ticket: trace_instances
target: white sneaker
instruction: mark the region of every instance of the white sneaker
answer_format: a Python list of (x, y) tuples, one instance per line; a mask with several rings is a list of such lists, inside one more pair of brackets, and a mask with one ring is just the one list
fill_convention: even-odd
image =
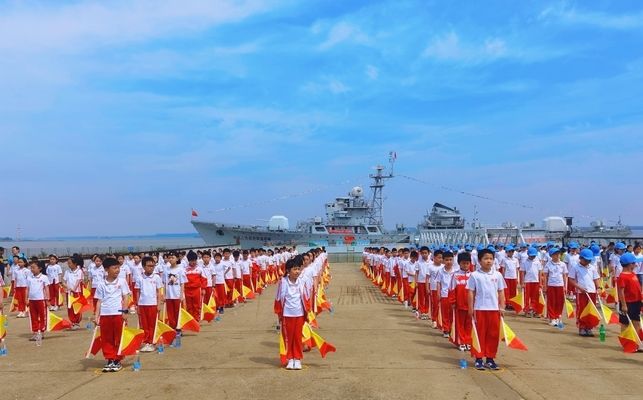
[(302, 369), (302, 365), (300, 360), (295, 359), (293, 365), (293, 369), (296, 370), (300, 370)]
[(437, 321), (433, 321), (432, 324), (432, 328), (436, 329), (437, 327)]
[(556, 319), (552, 319), (549, 323), (550, 326), (557, 326), (558, 324), (558, 323)]
[(60, 308), (58, 306), (54, 306), (53, 309), (55, 311), (56, 311)]
[(288, 359), (288, 363), (286, 367), (287, 370), (291, 370), (294, 369), (294, 361), (295, 361), (294, 359), (290, 359), (289, 361)]

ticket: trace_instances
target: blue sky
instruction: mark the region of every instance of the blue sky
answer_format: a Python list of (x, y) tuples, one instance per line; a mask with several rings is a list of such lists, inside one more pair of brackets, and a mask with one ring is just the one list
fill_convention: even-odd
[[(459, 207), (469, 219), (476, 204), (483, 223), (537, 221), (548, 215), (575, 215), (581, 224), (597, 218), (643, 223), (641, 172), (643, 143), (643, 5), (637, 1), (470, 1), (222, 1), (0, 1), (0, 140), (5, 158), (0, 170), (5, 190), (0, 192), (0, 235), (13, 236), (19, 223), (25, 236), (190, 232), (190, 207), (197, 209), (203, 219), (255, 223), (277, 213), (295, 220), (323, 214), (323, 203), (359, 184), (367, 185), (372, 166), (387, 162), (389, 150), (397, 151), (396, 173), (429, 182), (423, 185), (398, 175), (386, 188), (385, 224), (415, 225), (435, 200)], [(491, 202), (440, 188), (452, 188), (501, 200)]]

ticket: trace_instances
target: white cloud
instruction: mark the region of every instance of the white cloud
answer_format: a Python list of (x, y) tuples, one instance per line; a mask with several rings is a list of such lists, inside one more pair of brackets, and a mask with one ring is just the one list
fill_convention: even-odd
[(427, 58), (432, 58), (443, 61), (458, 61), (472, 63), (480, 63), (489, 62), (501, 58), (506, 57), (508, 53), (507, 46), (504, 40), (493, 37), (485, 39), (483, 43), (471, 43), (463, 42), (456, 32), (451, 31), (443, 35), (434, 37), (424, 51), (423, 56)]
[(379, 71), (378, 68), (372, 65), (367, 65), (366, 70), (366, 74), (370, 80), (377, 80), (379, 75)]
[(9, 50), (17, 52), (40, 52), (44, 50), (57, 50), (65, 52), (77, 52), (89, 47), (138, 42), (177, 33), (186, 34), (208, 28), (215, 25), (238, 21), (254, 14), (266, 11), (269, 7), (269, 0), (148, 0), (130, 1), (120, 0), (108, 2), (93, 1), (63, 5), (54, 1), (45, 6), (29, 6), (25, 3), (19, 2), (3, 8), (0, 14), (0, 50)]
[[(348, 42), (358, 44), (369, 44), (369, 36), (364, 33), (355, 25), (343, 21), (337, 23), (330, 28), (327, 37), (325, 41), (319, 45), (319, 50), (327, 50), (341, 43)], [(313, 26), (313, 32), (319, 32), (320, 28), (317, 24)]]
[(565, 24), (580, 25), (588, 25), (607, 29), (626, 30), (643, 28), (643, 12), (621, 15), (608, 14), (601, 12), (583, 11), (567, 5), (565, 1), (555, 6), (548, 7), (540, 13), (539, 19), (545, 21), (554, 20)]
[(303, 85), (301, 89), (306, 92), (318, 94), (318, 93), (329, 92), (333, 94), (342, 94), (347, 92), (351, 90), (351, 88), (347, 86), (341, 81), (336, 78), (332, 77), (324, 77), (321, 81), (313, 82), (309, 82)]

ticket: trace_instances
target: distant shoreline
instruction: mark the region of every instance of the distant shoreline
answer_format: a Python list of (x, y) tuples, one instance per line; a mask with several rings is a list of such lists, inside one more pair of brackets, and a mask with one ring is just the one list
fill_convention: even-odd
[(18, 240), (8, 237), (0, 237), (0, 242), (24, 242), (47, 241), (58, 241), (81, 240), (99, 240), (122, 239), (153, 239), (176, 238), (200, 238), (199, 234), (195, 232), (196, 233), (164, 233), (145, 235), (131, 235), (109, 236), (71, 236), (49, 237), (25, 238), (21, 238)]

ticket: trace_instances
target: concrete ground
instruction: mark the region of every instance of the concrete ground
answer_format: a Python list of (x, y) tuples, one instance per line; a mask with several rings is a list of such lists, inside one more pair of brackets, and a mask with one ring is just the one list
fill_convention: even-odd
[(182, 349), (167, 349), (164, 355), (143, 354), (141, 372), (131, 372), (131, 358), (125, 361), (125, 368), (119, 373), (101, 374), (102, 359), (83, 359), (91, 335), (90, 331), (49, 333), (40, 349), (28, 341), (28, 321), (11, 317), (7, 342), (9, 356), (0, 358), (0, 392), (3, 399), (198, 399), (202, 398), (223, 399), (426, 399), (555, 399), (562, 398), (599, 399), (643, 399), (643, 388), (638, 384), (643, 370), (643, 354), (626, 355), (621, 350), (616, 337), (616, 327), (610, 326), (606, 342), (577, 336), (573, 325), (561, 330), (547, 326), (544, 321), (508, 316), (506, 321), (529, 348), (528, 352), (506, 349), (502, 343), (497, 360), (503, 370), (494, 372), (458, 369), (458, 360), (462, 355), (424, 321), (418, 321), (397, 302), (386, 298), (361, 273), (357, 264), (333, 264), (332, 269), (333, 279), (327, 293), (335, 308), (335, 314), (322, 313), (318, 333), (338, 349), (322, 360), (317, 351), (305, 354), (303, 371), (287, 371), (279, 367), (278, 336), (274, 328), (275, 319), (272, 313), (274, 286), (253, 302), (225, 312), (222, 322), (203, 325), (200, 334), (185, 334)]

